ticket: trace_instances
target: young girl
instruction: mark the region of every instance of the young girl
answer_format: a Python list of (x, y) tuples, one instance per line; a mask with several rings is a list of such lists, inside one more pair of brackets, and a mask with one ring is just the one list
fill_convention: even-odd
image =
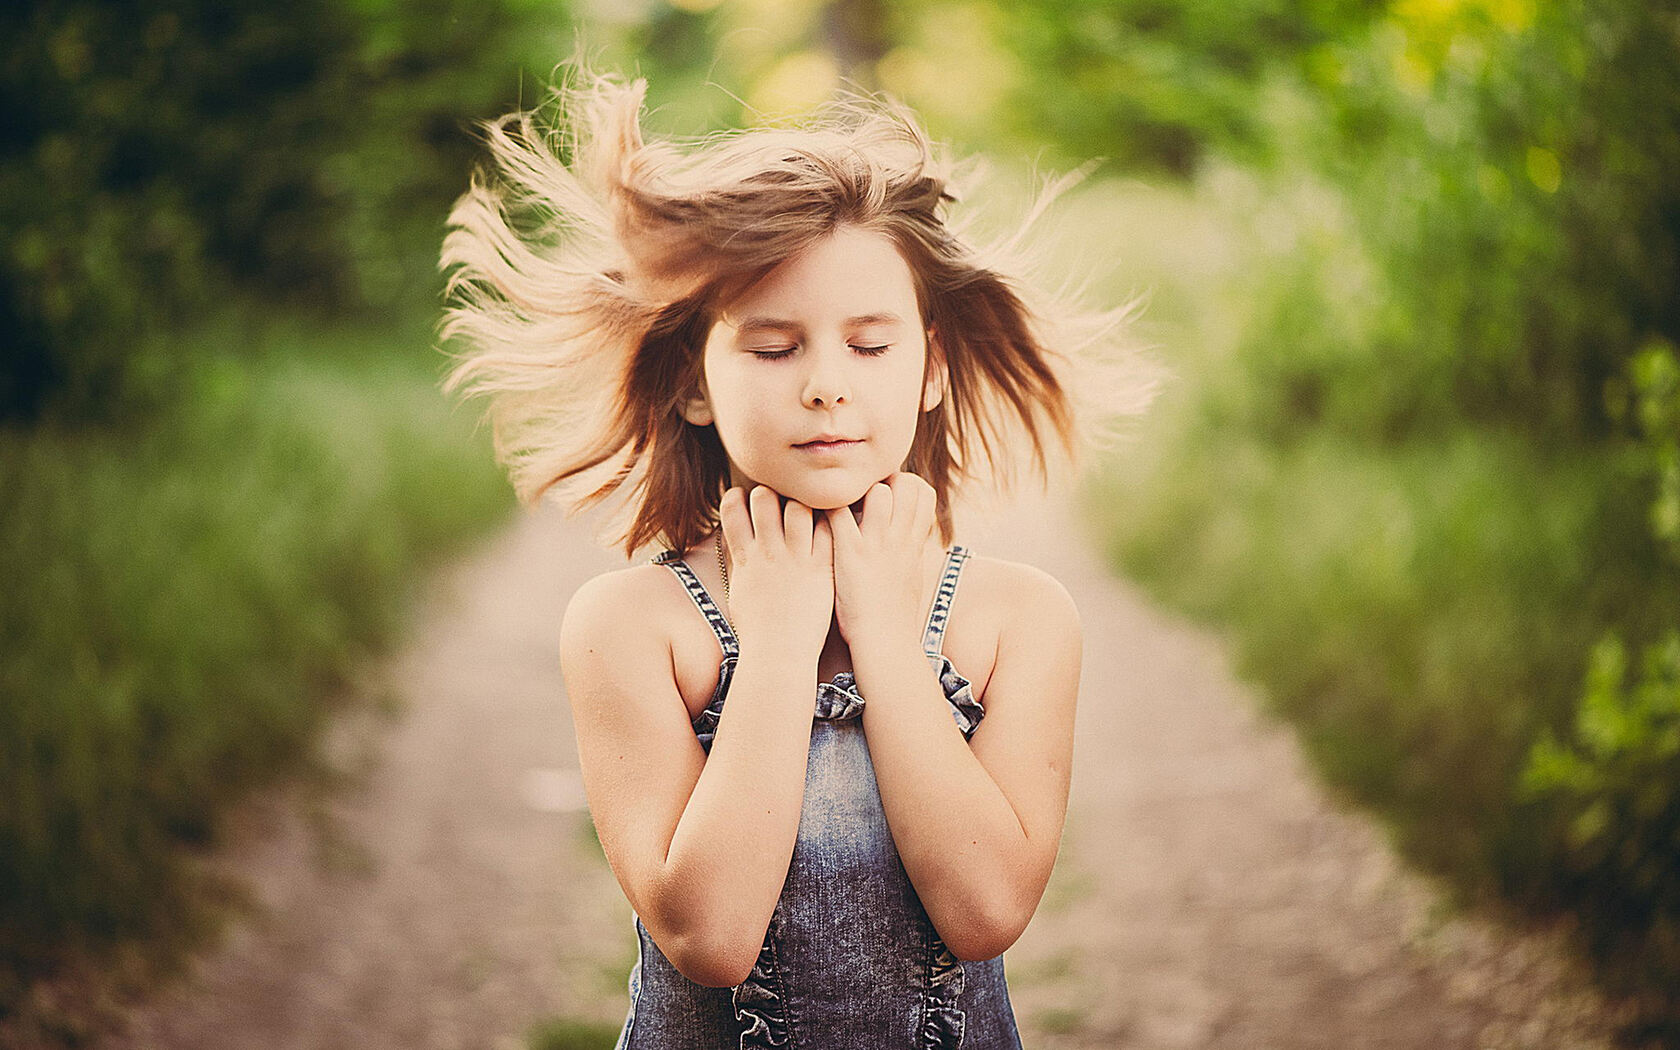
[[(1053, 868), (1066, 806), (1081, 648), (1080, 622), (1065, 590), (1042, 572), (952, 546), (952, 491), (961, 480), (1007, 480), (1018, 443), (1042, 470), (1051, 450), (1073, 451), (1081, 431), (1068, 370), (1116, 347), (1122, 314), (1026, 307), (1021, 286), (946, 223), (947, 173), (911, 116), (858, 99), (804, 128), (748, 131), (681, 148), (644, 141), (639, 125), (644, 84), (588, 79), (560, 96), (568, 123), (555, 150), (522, 113), (487, 129), (499, 176), (475, 184), (454, 209), (443, 255), (454, 299), (444, 330), (469, 344), (449, 382), (490, 396), (498, 452), (528, 501), (556, 487), (578, 505), (624, 496), (621, 541), (629, 553), (656, 541), (667, 549), (649, 562), (594, 579), (574, 596), (561, 629), (561, 652), (590, 809), (607, 859), (635, 911), (639, 950), (620, 1047), (1019, 1047), (1000, 956), (1027, 926)], [(1141, 409), (1147, 391), (1135, 383), (1109, 411)]]

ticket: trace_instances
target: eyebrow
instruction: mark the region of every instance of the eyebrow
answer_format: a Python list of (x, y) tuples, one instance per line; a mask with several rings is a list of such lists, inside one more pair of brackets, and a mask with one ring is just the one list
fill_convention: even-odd
[[(744, 318), (736, 327), (739, 333), (743, 335), (761, 331), (785, 332), (802, 330), (803, 326), (794, 321), (762, 316)], [(854, 316), (843, 320), (842, 325), (846, 327), (857, 327), (873, 325), (903, 324), (902, 318), (894, 312), (881, 312)]]

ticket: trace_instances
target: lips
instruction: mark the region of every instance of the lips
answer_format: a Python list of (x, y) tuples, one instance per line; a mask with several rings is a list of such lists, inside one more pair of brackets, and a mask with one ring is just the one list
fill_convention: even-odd
[(837, 435), (825, 434), (796, 444), (794, 447), (812, 449), (837, 449), (861, 443), (861, 439), (853, 439)]

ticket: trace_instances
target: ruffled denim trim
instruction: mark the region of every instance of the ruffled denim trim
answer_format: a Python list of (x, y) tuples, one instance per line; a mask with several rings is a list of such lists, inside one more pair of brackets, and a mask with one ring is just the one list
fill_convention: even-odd
[(711, 699), (705, 709), (691, 721), (692, 726), (704, 750), (709, 753), (719, 721), (726, 693), (739, 658), (733, 654), (725, 657), (721, 660), (718, 682)]
[[(935, 663), (936, 672), (957, 725), (966, 737), (971, 737), (985, 715), (983, 705), (974, 696), (971, 682), (956, 671), (950, 658), (942, 654), (928, 654), (929, 660)], [(861, 718), (866, 702), (858, 688), (853, 672), (841, 671), (831, 681), (818, 683), (814, 712), (815, 719), (839, 721)], [(738, 661), (737, 656), (728, 656), (722, 659), (718, 684), (708, 705), (691, 723), (703, 747), (708, 751), (715, 735), (728, 687)]]
[(974, 695), (970, 681), (956, 671), (949, 657), (942, 654), (930, 654), (930, 660), (937, 658), (938, 662), (936, 669), (947, 699), (953, 710), (953, 717), (966, 738), (971, 736), (979, 726), (985, 714), (983, 705)]
[(956, 1005), (965, 985), (965, 969), (936, 934), (930, 944), (927, 986), (923, 996), (923, 1019), (921, 1039), (924, 1050), (958, 1050), (962, 1044), (966, 1020), (964, 1011)]
[(789, 1042), (788, 1023), (772, 946), (772, 935), (768, 932), (748, 979), (733, 989), (732, 1000), (736, 1019), (746, 1025), (741, 1034), (739, 1044), (741, 1050), (786, 1047)]
[(843, 671), (836, 674), (832, 682), (822, 682), (818, 684), (814, 715), (815, 719), (840, 721), (861, 718), (866, 703), (859, 690), (852, 672)]

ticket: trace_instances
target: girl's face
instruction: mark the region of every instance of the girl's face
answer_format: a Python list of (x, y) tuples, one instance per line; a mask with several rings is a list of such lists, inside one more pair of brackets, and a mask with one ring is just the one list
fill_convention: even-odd
[(908, 266), (888, 236), (844, 225), (805, 252), (781, 264), (724, 309), (710, 331), (704, 351), (701, 394), (683, 406), (685, 419), (698, 425), (713, 424), (729, 457), (734, 485), (762, 484), (816, 509), (833, 509), (858, 501), (872, 485), (904, 467), (921, 413), (937, 405), (944, 389), (942, 373), (925, 367), (928, 347)]

